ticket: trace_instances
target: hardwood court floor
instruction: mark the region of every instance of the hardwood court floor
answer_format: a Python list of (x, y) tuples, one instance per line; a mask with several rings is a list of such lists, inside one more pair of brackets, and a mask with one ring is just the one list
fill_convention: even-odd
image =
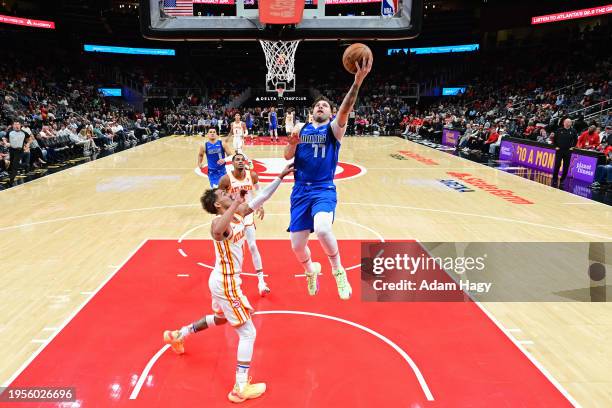
[[(194, 137), (169, 137), (0, 192), (3, 210), (0, 216), (0, 251), (3, 255), (3, 283), (0, 288), (0, 345), (5, 352), (0, 359), (0, 384), (8, 381), (92, 294), (142, 242), (148, 239), (208, 239), (205, 225), (211, 218), (200, 209), (198, 198), (209, 182), (195, 170), (197, 146), (203, 139)], [(340, 156), (344, 174), (351, 176), (337, 181), (339, 201), (335, 231), (340, 239), (416, 239), (423, 242), (434, 241), (516, 241), (579, 242), (612, 240), (612, 212), (610, 207), (397, 138), (346, 138)], [(612, 399), (612, 350), (612, 306), (608, 303), (489, 303), (482, 306), (514, 338), (584, 407), (603, 406)], [(290, 183), (285, 183), (266, 207), (267, 218), (258, 224), (258, 238), (289, 239), (285, 229), (288, 222)], [(246, 146), (246, 152), (257, 161), (258, 170), (270, 177), (281, 164), (282, 146)], [(473, 193), (462, 193), (441, 182), (451, 179), (473, 189)], [(475, 186), (474, 178), (484, 180), (490, 187)], [(492, 194), (506, 189), (512, 193)]]

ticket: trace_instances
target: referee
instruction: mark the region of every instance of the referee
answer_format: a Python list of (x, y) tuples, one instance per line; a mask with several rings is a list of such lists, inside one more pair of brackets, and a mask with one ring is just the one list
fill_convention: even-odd
[(569, 168), (571, 153), (570, 149), (576, 145), (578, 137), (576, 131), (572, 127), (572, 119), (566, 118), (563, 122), (563, 127), (556, 131), (553, 140), (553, 144), (556, 149), (555, 161), (552, 180), (552, 185), (556, 185), (558, 181), (558, 174), (561, 166), (561, 162), (563, 162), (563, 172), (561, 178), (561, 183), (563, 183), (569, 171)]
[(18, 170), (24, 150), (23, 148), (26, 137), (26, 135), (21, 129), (21, 123), (17, 120), (13, 122), (13, 129), (8, 134), (8, 138), (10, 146), (9, 151), (10, 156), (9, 183), (12, 186)]

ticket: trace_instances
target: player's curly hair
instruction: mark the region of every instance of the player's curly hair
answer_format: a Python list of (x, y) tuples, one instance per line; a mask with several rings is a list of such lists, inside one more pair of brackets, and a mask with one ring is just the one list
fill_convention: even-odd
[(311, 109), (315, 109), (314, 108), (319, 101), (323, 101), (327, 102), (330, 106), (331, 109), (332, 107), (333, 109), (334, 105), (331, 101), (331, 100), (326, 97), (322, 95), (321, 95), (316, 98), (315, 99), (311, 107)]
[(217, 214), (217, 209), (215, 205), (217, 198), (216, 194), (217, 188), (213, 188), (211, 189), (207, 189), (203, 194), (200, 199), (201, 204), (204, 210), (213, 215)]

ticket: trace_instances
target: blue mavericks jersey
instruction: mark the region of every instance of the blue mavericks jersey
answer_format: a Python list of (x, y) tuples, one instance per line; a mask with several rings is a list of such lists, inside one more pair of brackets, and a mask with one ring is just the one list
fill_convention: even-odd
[(325, 125), (317, 128), (311, 123), (304, 126), (300, 133), (300, 141), (296, 148), (295, 159), (295, 179), (297, 183), (309, 183), (332, 182), (334, 177), (339, 155), (340, 143), (335, 137), (330, 124)]
[(217, 160), (225, 158), (225, 152), (221, 140), (217, 140), (215, 143), (205, 142), (205, 148), (207, 160), (209, 171), (215, 172), (225, 168), (225, 165), (221, 165), (217, 164)]
[(272, 126), (276, 126), (277, 124), (277, 116), (276, 112), (271, 112), (270, 117), (270, 123)]

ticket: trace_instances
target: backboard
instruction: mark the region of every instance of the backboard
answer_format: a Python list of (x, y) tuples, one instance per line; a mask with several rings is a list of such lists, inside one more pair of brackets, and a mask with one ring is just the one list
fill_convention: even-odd
[(162, 40), (191, 40), (195, 41), (238, 40), (385, 40), (414, 38), (421, 31), (423, 0), (141, 0), (140, 9), (141, 31), (146, 38)]

